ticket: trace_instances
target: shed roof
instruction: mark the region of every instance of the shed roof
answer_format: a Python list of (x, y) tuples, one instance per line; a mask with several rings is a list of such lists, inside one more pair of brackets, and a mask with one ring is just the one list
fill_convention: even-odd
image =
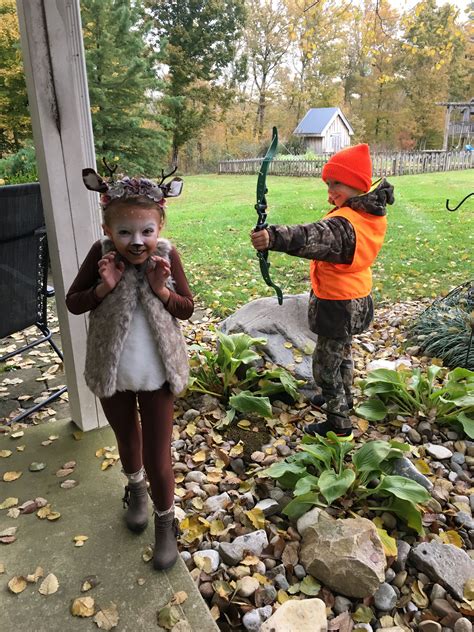
[(346, 118), (338, 107), (329, 107), (325, 108), (311, 108), (305, 115), (296, 128), (293, 133), (296, 135), (302, 135), (323, 136), (326, 129), (328, 127), (335, 117), (339, 115), (346, 126), (350, 135), (354, 133), (352, 128)]

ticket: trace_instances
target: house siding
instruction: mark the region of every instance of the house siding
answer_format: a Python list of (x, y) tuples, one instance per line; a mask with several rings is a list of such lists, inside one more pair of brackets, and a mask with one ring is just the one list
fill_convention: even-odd
[(325, 134), (322, 140), (322, 147), (321, 151), (326, 152), (332, 152), (337, 151), (345, 147), (350, 146), (350, 136), (347, 128), (340, 116), (337, 116), (325, 132)]

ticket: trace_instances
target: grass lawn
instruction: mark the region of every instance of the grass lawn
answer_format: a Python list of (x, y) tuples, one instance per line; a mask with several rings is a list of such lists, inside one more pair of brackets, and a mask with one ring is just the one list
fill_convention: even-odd
[[(457, 285), (473, 277), (474, 215), (472, 198), (457, 212), (449, 212), (444, 208), (447, 197), (453, 206), (472, 190), (473, 170), (388, 178), (395, 187), (396, 203), (388, 209), (389, 228), (384, 246), (374, 266), (374, 295), (377, 301), (395, 301), (444, 294)], [(256, 221), (257, 215), (253, 207), (255, 202), (256, 176), (230, 176), (205, 175), (186, 177), (182, 198), (169, 201), (167, 225), (164, 235), (170, 238), (180, 251), (186, 273), (196, 300), (222, 317), (250, 300), (274, 294), (261, 278), (257, 259), (248, 236)], [(325, 186), (320, 179), (272, 176), (268, 178), (269, 223), (278, 224), (308, 223), (319, 220), (328, 209)], [(289, 295), (309, 290), (309, 261), (270, 251), (272, 279)]]

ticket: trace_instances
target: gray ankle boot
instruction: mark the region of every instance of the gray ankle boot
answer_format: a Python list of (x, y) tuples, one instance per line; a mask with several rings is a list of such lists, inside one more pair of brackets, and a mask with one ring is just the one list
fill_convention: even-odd
[(158, 515), (155, 510), (155, 545), (153, 559), (153, 567), (157, 570), (164, 570), (172, 567), (176, 561), (178, 554), (177, 544), (178, 526), (173, 509), (164, 515)]
[(127, 508), (125, 519), (127, 526), (131, 531), (138, 532), (143, 531), (146, 527), (148, 523), (148, 493), (146, 480), (135, 483), (130, 482), (126, 485), (123, 500), (124, 508)]

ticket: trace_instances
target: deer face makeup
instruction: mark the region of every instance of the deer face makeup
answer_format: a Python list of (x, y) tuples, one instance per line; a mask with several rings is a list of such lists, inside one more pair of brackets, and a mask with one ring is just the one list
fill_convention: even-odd
[(117, 251), (121, 255), (133, 265), (138, 265), (143, 263), (155, 252), (162, 224), (162, 220), (159, 210), (154, 208), (143, 208), (132, 206), (119, 208), (115, 210), (108, 224), (103, 225), (105, 234), (112, 240)]

